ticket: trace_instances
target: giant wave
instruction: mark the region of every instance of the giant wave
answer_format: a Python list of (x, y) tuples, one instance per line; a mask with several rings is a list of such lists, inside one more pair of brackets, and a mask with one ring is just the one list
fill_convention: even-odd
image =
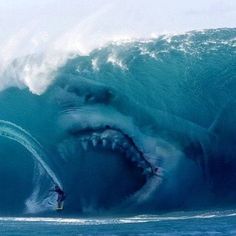
[[(235, 203), (235, 170), (236, 166), (235, 155), (236, 132), (235, 128), (236, 108), (236, 29), (216, 29), (212, 30), (194, 31), (185, 34), (161, 36), (155, 39), (124, 42), (115, 42), (94, 50), (87, 55), (55, 55), (55, 62), (49, 65), (42, 55), (31, 55), (21, 58), (17, 58), (1, 72), (0, 113), (0, 186), (1, 190), (0, 201), (0, 215), (25, 214), (53, 214), (56, 202), (56, 195), (48, 191), (55, 184), (61, 186), (67, 194), (65, 209), (62, 214), (110, 214), (151, 213), (176, 209), (190, 209), (200, 207), (209, 207)], [(153, 175), (152, 168), (158, 168), (158, 175)]]

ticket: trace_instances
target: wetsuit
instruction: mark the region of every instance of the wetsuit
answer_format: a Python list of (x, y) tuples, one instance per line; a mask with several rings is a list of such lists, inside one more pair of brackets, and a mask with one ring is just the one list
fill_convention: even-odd
[(65, 195), (64, 191), (59, 188), (54, 190), (58, 195), (57, 201), (59, 205), (62, 201), (66, 200), (65, 199)]
[(55, 189), (49, 191), (51, 191), (56, 192), (58, 196), (57, 198), (57, 202), (58, 204), (57, 208), (63, 208), (63, 205), (62, 204), (66, 197), (66, 196), (63, 190), (62, 190), (57, 186), (56, 185)]

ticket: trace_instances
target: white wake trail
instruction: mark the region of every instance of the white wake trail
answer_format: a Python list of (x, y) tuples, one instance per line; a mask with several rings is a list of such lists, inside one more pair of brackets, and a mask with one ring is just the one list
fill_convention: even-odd
[(27, 149), (33, 156), (40, 165), (46, 172), (53, 182), (57, 185), (62, 189), (63, 188), (61, 182), (57, 177), (50, 167), (47, 164), (44, 160), (48, 158), (43, 149), (43, 148), (39, 142), (30, 134), (22, 128), (13, 123), (7, 121), (1, 120), (0, 121), (0, 136), (2, 136), (15, 141), (19, 143)]

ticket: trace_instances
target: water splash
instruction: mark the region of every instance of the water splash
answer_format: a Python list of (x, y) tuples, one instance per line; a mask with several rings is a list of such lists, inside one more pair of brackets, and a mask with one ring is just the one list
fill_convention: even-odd
[(13, 123), (7, 121), (1, 120), (0, 121), (0, 136), (2, 136), (15, 141), (19, 143), (23, 146), (32, 154), (35, 159), (41, 166), (46, 172), (53, 182), (61, 188), (62, 188), (62, 186), (61, 182), (57, 177), (54, 172), (48, 165), (45, 161), (47, 158), (47, 156), (44, 151), (43, 148), (39, 142), (30, 134), (22, 128), (19, 126)]

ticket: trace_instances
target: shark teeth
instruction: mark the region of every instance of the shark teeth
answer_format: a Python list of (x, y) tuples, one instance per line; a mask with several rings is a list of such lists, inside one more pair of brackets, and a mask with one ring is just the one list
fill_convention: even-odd
[(150, 166), (148, 163), (130, 140), (124, 135), (118, 131), (112, 130), (105, 130), (105, 131), (98, 133), (100, 132), (94, 132), (91, 134), (86, 134), (84, 135), (79, 139), (82, 147), (84, 151), (87, 151), (89, 147), (92, 148), (97, 148), (107, 150), (111, 150), (116, 151), (120, 153), (133, 162), (136, 163), (137, 166), (141, 168), (146, 169)]
[(114, 150), (118, 147), (117, 142), (112, 142), (112, 150)]
[(98, 141), (99, 140), (93, 139), (91, 140), (94, 147), (96, 147), (98, 142)]
[(81, 143), (82, 146), (85, 151), (89, 150), (88, 149), (88, 141), (86, 140), (82, 140)]
[(102, 139), (102, 143), (103, 147), (106, 147), (107, 145), (107, 140), (106, 139)]

